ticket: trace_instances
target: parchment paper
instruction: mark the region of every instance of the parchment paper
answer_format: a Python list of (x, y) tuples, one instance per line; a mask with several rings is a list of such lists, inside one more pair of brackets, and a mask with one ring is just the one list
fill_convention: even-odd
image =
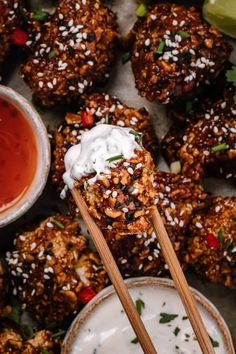
[[(134, 83), (130, 62), (123, 65), (121, 61), (121, 52), (117, 58), (110, 80), (105, 90), (109, 93), (117, 95), (124, 103), (139, 108), (143, 106), (147, 107), (151, 115), (155, 128), (157, 134), (160, 140), (167, 131), (172, 122), (167, 118), (164, 106), (156, 103), (151, 103), (144, 99), (138, 96)], [(1, 253), (11, 247), (13, 237), (21, 228), (25, 229), (28, 225), (33, 223), (56, 212), (66, 212), (66, 206), (59, 198), (52, 186), (48, 183), (43, 194), (30, 211), (19, 220), (5, 228), (0, 230), (0, 249)], [(236, 346), (236, 291), (228, 289), (222, 285), (217, 285), (204, 282), (196, 276), (193, 272), (189, 271), (187, 274), (189, 284), (199, 290), (213, 302), (220, 312), (229, 326), (233, 339)], [(32, 96), (30, 90), (18, 76), (19, 65), (22, 60), (18, 51), (12, 53), (5, 67), (4, 84), (11, 87), (30, 100)], [(115, 0), (113, 6), (113, 8), (117, 13), (121, 33), (125, 35), (129, 31), (136, 19), (135, 10), (137, 5), (135, 0)], [(211, 178), (205, 181), (205, 187), (207, 191), (223, 195), (234, 195), (236, 191), (235, 185), (225, 181)], [(46, 125), (51, 131), (56, 128), (65, 115), (65, 107), (57, 107), (50, 110), (42, 110), (40, 113)], [(50, 8), (50, 1), (32, 1), (35, 8), (39, 7)], [(159, 162), (159, 169), (168, 170), (168, 167), (162, 157)], [(236, 49), (230, 59), (235, 63), (236, 61)]]

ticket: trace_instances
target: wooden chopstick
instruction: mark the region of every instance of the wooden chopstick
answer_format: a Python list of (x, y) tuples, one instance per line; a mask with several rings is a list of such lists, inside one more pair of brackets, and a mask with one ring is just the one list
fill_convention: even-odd
[(159, 212), (156, 206), (152, 210), (152, 222), (156, 232), (158, 240), (160, 244), (163, 255), (168, 266), (176, 287), (184, 306), (191, 324), (203, 353), (206, 354), (214, 354), (215, 352), (204, 324), (197, 308), (197, 306), (189, 287), (172, 245)]
[(122, 277), (114, 259), (108, 246), (101, 231), (95, 223), (91, 216), (89, 214), (86, 203), (85, 203), (79, 190), (73, 188), (71, 192), (76, 204), (80, 211), (82, 217), (89, 230), (91, 237), (100, 256), (106, 268), (106, 270), (127, 315), (139, 342), (145, 354), (157, 354), (156, 350), (137, 311), (130, 295)]

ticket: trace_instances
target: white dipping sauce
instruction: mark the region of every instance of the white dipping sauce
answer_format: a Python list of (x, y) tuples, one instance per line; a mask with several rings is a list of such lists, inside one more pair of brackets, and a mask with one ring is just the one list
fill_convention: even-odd
[(81, 143), (70, 148), (65, 156), (65, 165), (66, 171), (63, 176), (63, 180), (68, 187), (72, 189), (74, 185), (74, 180), (78, 180), (84, 176), (87, 176), (95, 172), (96, 176), (88, 181), (89, 183), (93, 183), (100, 178), (101, 173), (110, 174), (110, 168), (115, 166), (119, 159), (112, 162), (107, 161), (113, 157), (123, 156), (120, 158), (129, 159), (135, 156), (134, 150), (141, 150), (140, 145), (135, 140), (135, 135), (131, 134), (132, 129), (128, 128), (122, 128), (117, 126), (104, 124), (100, 124), (89, 131), (82, 134)]
[[(141, 298), (145, 304), (145, 307), (142, 311), (142, 318), (154, 344), (159, 354), (170, 354), (174, 353), (185, 354), (202, 354), (201, 350), (193, 332), (192, 328), (188, 319), (183, 319), (186, 313), (176, 291), (170, 288), (158, 287), (148, 285), (130, 289), (130, 293), (134, 301)], [(76, 337), (70, 354), (76, 354), (80, 353), (87, 354), (144, 354), (139, 344), (130, 343), (136, 336), (130, 325), (128, 320), (116, 295), (112, 295), (96, 307), (81, 326), (79, 332)], [(223, 336), (214, 318), (205, 310), (203, 306), (198, 304), (198, 307), (208, 332), (213, 339), (219, 343), (219, 347), (214, 348), (216, 354), (227, 354), (224, 344)], [(165, 324), (159, 323), (161, 317), (160, 313), (175, 314), (179, 316)]]

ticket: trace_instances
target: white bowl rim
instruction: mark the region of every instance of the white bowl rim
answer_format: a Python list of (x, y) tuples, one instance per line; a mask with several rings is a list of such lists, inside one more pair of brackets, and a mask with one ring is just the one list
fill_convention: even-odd
[[(99, 305), (105, 300), (115, 294), (116, 292), (112, 284), (101, 291), (81, 310), (72, 323), (68, 330), (63, 342), (61, 350), (61, 354), (71, 354), (71, 348), (73, 344), (80, 327), (86, 320), (95, 307)], [(199, 291), (191, 286), (190, 288), (197, 302), (213, 317), (217, 324), (222, 334), (224, 340), (225, 348), (228, 354), (235, 354), (234, 347), (230, 331), (225, 321), (219, 311), (211, 301), (207, 298)], [(150, 285), (173, 289), (177, 291), (173, 280), (168, 278), (151, 277), (145, 276), (143, 277), (131, 278), (124, 280), (128, 288), (141, 286), (146, 285)]]
[(0, 84), (0, 97), (4, 98), (16, 106), (18, 106), (21, 111), (25, 113), (25, 117), (32, 127), (35, 132), (35, 135), (38, 147), (38, 161), (36, 169), (36, 173), (31, 185), (27, 191), (20, 200), (20, 201), (1, 214), (0, 215), (0, 228), (1, 228), (14, 221), (27, 212), (33, 205), (42, 193), (47, 181), (48, 176), (51, 162), (51, 156), (50, 145), (48, 136), (46, 128), (39, 114), (35, 109), (31, 103), (24, 97), (13, 89)]

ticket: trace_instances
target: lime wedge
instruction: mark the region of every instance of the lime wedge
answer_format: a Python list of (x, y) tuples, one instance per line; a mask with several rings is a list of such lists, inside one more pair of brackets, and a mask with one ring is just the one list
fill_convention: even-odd
[(222, 32), (236, 39), (236, 0), (205, 0), (203, 7), (203, 15), (206, 20), (213, 25), (214, 25)]

